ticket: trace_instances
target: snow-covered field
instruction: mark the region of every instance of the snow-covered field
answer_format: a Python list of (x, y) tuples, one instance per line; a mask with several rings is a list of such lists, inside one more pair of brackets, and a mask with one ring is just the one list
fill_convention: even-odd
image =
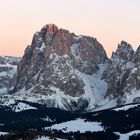
[(136, 131), (132, 131), (128, 133), (122, 134), (118, 132), (116, 132), (114, 133), (120, 136), (121, 137), (117, 140), (129, 140), (129, 136), (131, 136), (135, 134), (138, 135), (136, 134), (140, 134), (140, 130), (134, 130)]
[[(43, 136), (39, 137), (36, 139), (34, 140), (54, 140), (54, 138), (52, 138), (46, 136)], [(66, 139), (55, 138), (57, 140), (64, 140)]]
[(0, 132), (0, 135), (4, 135), (8, 134), (8, 132)]
[(58, 124), (52, 125), (51, 127), (47, 127), (44, 129), (48, 130), (46, 129), (62, 130), (64, 132), (75, 132), (80, 131), (80, 133), (85, 133), (87, 131), (93, 132), (104, 131), (104, 129), (101, 125), (101, 123), (97, 122), (87, 122), (83, 119), (79, 119), (81, 118), (74, 120)]

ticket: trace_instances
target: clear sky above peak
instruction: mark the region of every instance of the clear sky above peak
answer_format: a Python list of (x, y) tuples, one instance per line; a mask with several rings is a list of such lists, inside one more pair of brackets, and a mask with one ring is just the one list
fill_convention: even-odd
[(132, 44), (134, 49), (138, 47), (140, 43), (140, 15), (139, 17), (140, 11), (140, 0), (68, 0), (8, 0), (2, 0), (0, 4), (0, 55), (22, 56), (27, 45), (31, 43), (32, 37), (34, 33), (42, 28), (46, 24), (53, 23), (60, 27), (70, 30), (70, 32), (74, 32), (77, 34), (89, 35), (97, 38), (97, 39), (104, 47), (109, 57), (113, 50), (114, 52), (118, 44), (122, 39)]

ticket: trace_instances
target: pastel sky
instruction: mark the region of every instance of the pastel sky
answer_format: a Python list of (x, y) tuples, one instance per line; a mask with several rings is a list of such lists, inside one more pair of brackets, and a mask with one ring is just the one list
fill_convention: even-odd
[(97, 38), (97, 39), (104, 47), (109, 57), (110, 57), (113, 50), (114, 52), (118, 44), (122, 39), (132, 44), (134, 49), (138, 47), (140, 43), (140, 0), (0, 0), (0, 55), (22, 56), (27, 45), (31, 43), (32, 37), (35, 32), (40, 30), (44, 25), (49, 23), (53, 23), (60, 27), (67, 29), (78, 34), (89, 35)]

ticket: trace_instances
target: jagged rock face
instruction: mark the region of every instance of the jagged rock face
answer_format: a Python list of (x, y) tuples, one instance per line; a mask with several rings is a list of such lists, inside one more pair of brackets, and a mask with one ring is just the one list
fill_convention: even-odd
[[(139, 46), (138, 49), (134, 52), (131, 45), (124, 41), (122, 41), (118, 46), (118, 47), (115, 53), (112, 54), (111, 62), (110, 62), (109, 66), (108, 71), (104, 72), (104, 75), (106, 80), (109, 84), (108, 85), (108, 89), (106, 95), (106, 96), (110, 96), (119, 97), (119, 101), (117, 101), (121, 104), (123, 103), (120, 100), (124, 98), (123, 97), (124, 94), (128, 93), (130, 94), (134, 89), (139, 90), (140, 87), (139, 82), (140, 84), (139, 75), (139, 71), (140, 50)], [(113, 76), (110, 76), (111, 75)]]
[(131, 45), (124, 41), (120, 41), (122, 42), (119, 44), (117, 49), (116, 52), (113, 53), (112, 56), (113, 61), (126, 62), (132, 61), (133, 56), (134, 52), (134, 51)]
[(124, 90), (126, 90), (124, 91), (129, 93), (135, 88), (137, 90), (139, 90), (140, 88), (140, 67), (134, 67), (129, 74), (129, 76), (126, 80), (126, 86)]
[(136, 62), (138, 66), (140, 63), (140, 46), (139, 46), (136, 51), (134, 57), (135, 64)]
[(101, 45), (96, 39), (89, 37), (84, 36), (82, 37), (74, 43), (71, 47), (71, 52), (75, 59), (74, 58), (73, 64), (74, 68), (78, 69), (78, 70), (87, 74), (91, 74), (95, 73), (98, 69), (98, 64), (105, 63), (105, 62), (107, 59), (107, 58), (106, 54)]
[(127, 78), (128, 78), (130, 71), (131, 67), (132, 69), (134, 64), (133, 64), (132, 60), (134, 52), (131, 46), (127, 43), (123, 41), (119, 44), (117, 50), (112, 55), (112, 57), (109, 65), (107, 71), (105, 71), (103, 76), (108, 84), (108, 89), (106, 95), (107, 96), (111, 95), (112, 96), (117, 97), (119, 95), (121, 96), (123, 93), (123, 87), (124, 87), (126, 83), (125, 83)]
[(125, 104), (126, 99), (125, 99), (127, 94), (132, 94), (133, 90), (138, 90), (140, 89), (140, 85), (139, 60), (140, 55), (139, 51), (139, 47), (136, 52), (134, 52), (130, 44), (127, 43), (123, 41), (119, 44), (117, 49), (115, 53), (113, 53), (108, 68), (104, 73), (102, 78), (108, 83), (108, 87), (106, 95), (106, 97), (111, 97), (119, 99), (117, 101), (119, 105), (121, 104)]
[[(47, 95), (48, 97), (45, 102), (49, 102), (49, 105), (55, 106), (55, 100), (51, 101), (48, 96), (58, 96), (59, 93), (65, 96), (70, 96), (71, 100), (68, 101), (66, 98), (62, 98), (66, 108), (70, 108), (70, 105), (75, 104), (74, 110), (78, 108), (84, 108), (88, 106), (88, 100), (83, 98), (86, 91), (84, 90), (85, 84), (82, 79), (80, 73), (91, 75), (99, 70), (99, 64), (103, 64), (107, 61), (107, 57), (105, 52), (101, 44), (95, 39), (91, 37), (83, 36), (78, 36), (66, 30), (62, 29), (58, 29), (58, 27), (52, 24), (43, 27), (40, 32), (36, 33), (33, 38), (32, 44), (27, 47), (25, 51), (24, 55), (20, 63), (19, 62), (17, 73), (18, 73), (17, 82), (15, 88), (18, 92), (23, 89), (26, 91), (30, 90), (30, 93), (36, 94)], [(77, 101), (74, 100), (78, 97)]]
[(8, 92), (15, 86), (16, 80), (16, 69), (18, 64), (20, 60), (21, 59), (16, 57), (12, 57), (2, 56), (4, 57), (0, 57), (0, 94), (3, 94)]

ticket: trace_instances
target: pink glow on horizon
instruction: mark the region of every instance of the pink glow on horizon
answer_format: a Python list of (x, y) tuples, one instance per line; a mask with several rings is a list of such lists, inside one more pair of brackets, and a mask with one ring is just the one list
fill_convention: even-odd
[(140, 15), (139, 17), (140, 10), (139, 5), (140, 7), (140, 0), (76, 0), (72, 0), (68, 1), (64, 0), (23, 0), (25, 1), (17, 0), (5, 0), (1, 2), (0, 9), (0, 21), (1, 19), (0, 28), (0, 55), (22, 56), (27, 45), (30, 44), (34, 33), (42, 28), (45, 24), (54, 23), (60, 28), (68, 29), (69, 31), (77, 34), (81, 34), (96, 37), (99, 42), (103, 45), (109, 57), (111, 56), (112, 51), (115, 51), (118, 43), (122, 40), (129, 42), (133, 46), (134, 50), (139, 46), (140, 42)]

